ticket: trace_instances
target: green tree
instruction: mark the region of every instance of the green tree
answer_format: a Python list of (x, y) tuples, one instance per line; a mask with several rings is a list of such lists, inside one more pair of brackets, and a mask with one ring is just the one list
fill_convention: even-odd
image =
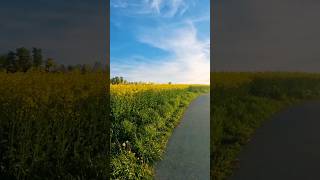
[(53, 71), (56, 66), (56, 64), (52, 58), (48, 58), (45, 63), (45, 70), (48, 72)]
[(68, 65), (67, 68), (68, 71), (70, 72), (74, 70), (74, 67), (72, 65)]
[(81, 72), (84, 73), (86, 73), (92, 71), (92, 67), (91, 66), (87, 64), (83, 64), (81, 68)]
[(6, 58), (5, 67), (7, 71), (7, 72), (11, 72), (13, 73), (18, 71), (18, 65), (17, 60), (16, 53), (12, 51), (9, 51)]
[(32, 64), (31, 55), (29, 50), (23, 47), (16, 49), (16, 56), (18, 57), (17, 62), (18, 67), (18, 71), (22, 71), (25, 72), (29, 70), (32, 66)]
[(122, 77), (119, 77), (117, 76), (110, 79), (110, 81), (111, 84), (126, 84), (129, 82)]
[(119, 77), (119, 83), (122, 84), (123, 84), (124, 80), (123, 77)]
[(119, 78), (118, 77), (114, 77), (110, 79), (110, 83), (113, 84), (119, 84)]
[(6, 69), (7, 55), (0, 55), (0, 71), (1, 71), (5, 69)]
[(93, 67), (93, 71), (98, 72), (99, 72), (103, 71), (103, 67), (101, 63), (99, 62), (95, 62)]
[(33, 48), (32, 52), (33, 60), (33, 66), (37, 68), (41, 67), (41, 66), (43, 62), (42, 50), (39, 48)]
[(80, 64), (76, 64), (78, 65), (73, 65), (71, 69), (72, 72), (82, 72), (82, 65)]
[(66, 72), (67, 70), (68, 69), (64, 66), (66, 65), (60, 64), (58, 67), (58, 71), (61, 72)]

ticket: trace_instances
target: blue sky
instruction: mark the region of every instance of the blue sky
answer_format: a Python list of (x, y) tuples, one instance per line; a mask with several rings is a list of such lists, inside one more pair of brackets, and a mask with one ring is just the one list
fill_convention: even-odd
[(110, 54), (111, 76), (122, 76), (126, 79), (133, 81), (155, 82), (162, 83), (172, 82), (177, 83), (208, 84), (210, 80), (210, 51), (210, 0), (138, 0), (134, 1), (130, 0), (110, 0), (110, 6), (111, 10), (110, 15)]

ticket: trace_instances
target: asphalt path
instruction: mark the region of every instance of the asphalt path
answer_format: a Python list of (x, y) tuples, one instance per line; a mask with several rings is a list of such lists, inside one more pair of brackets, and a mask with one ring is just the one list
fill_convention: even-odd
[(275, 115), (272, 119), (268, 121), (260, 128), (256, 132), (252, 139), (240, 154), (239, 159), (240, 160), (238, 168), (230, 179), (235, 180), (315, 180), (320, 179), (320, 102), (314, 102), (309, 102), (291, 107)]
[(180, 123), (175, 129), (168, 142), (166, 152), (163, 160), (156, 164), (156, 174), (155, 179), (162, 180), (210, 180), (210, 94), (200, 96), (190, 104), (185, 113), (183, 118)]

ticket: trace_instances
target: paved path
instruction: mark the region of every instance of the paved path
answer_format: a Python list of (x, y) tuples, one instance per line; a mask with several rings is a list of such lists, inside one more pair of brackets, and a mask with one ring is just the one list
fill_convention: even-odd
[(309, 102), (288, 109), (274, 116), (272, 120), (268, 121), (260, 128), (259, 128), (249, 144), (244, 149), (240, 156), (240, 161), (239, 168), (231, 179), (235, 180), (315, 180), (320, 179), (320, 102)]
[(164, 159), (156, 165), (156, 179), (163, 180), (209, 180), (210, 172), (210, 95), (206, 94), (199, 97), (194, 101), (190, 105), (186, 111), (182, 120), (178, 127), (174, 131), (168, 143)]

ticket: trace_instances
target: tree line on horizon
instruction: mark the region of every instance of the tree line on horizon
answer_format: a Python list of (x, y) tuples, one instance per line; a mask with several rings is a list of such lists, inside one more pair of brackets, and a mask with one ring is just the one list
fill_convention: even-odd
[(36, 71), (53, 72), (66, 72), (79, 71), (83, 73), (101, 71), (105, 71), (106, 69), (100, 62), (96, 62), (92, 65), (88, 64), (67, 65), (57, 63), (54, 59), (50, 58), (45, 59), (42, 53), (42, 49), (33, 47), (31, 51), (24, 47), (20, 47), (14, 51), (10, 50), (8, 53), (0, 55), (0, 72), (4, 71), (8, 73), (22, 72), (26, 72), (32, 70)]
[[(146, 82), (138, 81), (140, 82), (134, 81), (132, 81), (132, 82), (125, 79), (123, 78), (125, 77), (118, 76), (114, 76), (116, 77), (112, 77), (110, 80), (110, 84), (115, 84), (113, 85), (120, 84), (156, 84), (153, 82)], [(168, 82), (168, 84), (172, 84), (172, 82)]]
[(115, 84), (113, 85), (120, 84), (155, 84), (151, 82), (145, 82), (139, 81), (141, 82), (132, 81), (132, 82), (127, 80), (120, 76), (121, 77), (117, 76), (114, 76), (116, 77), (112, 77), (110, 80), (110, 84)]

